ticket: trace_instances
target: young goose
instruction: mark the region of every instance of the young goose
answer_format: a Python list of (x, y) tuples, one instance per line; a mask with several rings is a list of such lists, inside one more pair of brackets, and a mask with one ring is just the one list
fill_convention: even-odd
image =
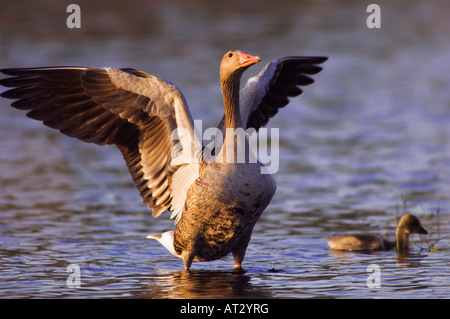
[(328, 238), (328, 244), (330, 248), (335, 250), (356, 251), (389, 250), (395, 248), (399, 251), (408, 251), (410, 244), (409, 237), (412, 233), (427, 234), (429, 233), (421, 226), (420, 220), (416, 216), (409, 214), (403, 215), (398, 224), (396, 230), (396, 242), (389, 241), (377, 235), (368, 234), (346, 235), (340, 235)]
[[(15, 108), (28, 111), (27, 115), (64, 134), (90, 143), (116, 145), (121, 152), (134, 182), (147, 206), (152, 209), (155, 218), (168, 209), (175, 220), (175, 230), (148, 237), (156, 239), (173, 254), (183, 259), (185, 268), (190, 269), (192, 261), (212, 261), (233, 253), (235, 268), (240, 268), (255, 224), (262, 213), (271, 200), (276, 188), (273, 177), (269, 174), (263, 174), (263, 163), (251, 160), (247, 151), (244, 160), (235, 160), (239, 150), (249, 150), (249, 139), (236, 138), (236, 133), (253, 127), (256, 131), (265, 124), (283, 107), (289, 103), (289, 99), (302, 93), (301, 87), (314, 82), (310, 75), (316, 74), (323, 69), (317, 65), (326, 61), (326, 57), (285, 57), (268, 63), (259, 74), (249, 79), (245, 87), (240, 91), (240, 77), (247, 68), (260, 61), (259, 57), (236, 50), (227, 52), (222, 59), (220, 67), (220, 76), (225, 114), (218, 129), (224, 133), (224, 145), (214, 150), (219, 161), (210, 162), (202, 150), (204, 146), (198, 135), (185, 98), (177, 87), (166, 81), (138, 70), (127, 68), (55, 67), (3, 69), (3, 73), (12, 77), (0, 80), (1, 85), (13, 88), (2, 93), (3, 97), (17, 100), (11, 104)], [(172, 156), (175, 149), (181, 156)]]

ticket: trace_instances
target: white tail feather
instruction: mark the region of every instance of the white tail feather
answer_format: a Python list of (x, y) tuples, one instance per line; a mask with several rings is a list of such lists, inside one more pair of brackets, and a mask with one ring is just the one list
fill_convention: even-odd
[(174, 255), (180, 258), (181, 258), (181, 256), (177, 254), (173, 246), (173, 231), (169, 231), (159, 234), (155, 234), (149, 235), (145, 238), (151, 239), (155, 239), (161, 244), (170, 252)]

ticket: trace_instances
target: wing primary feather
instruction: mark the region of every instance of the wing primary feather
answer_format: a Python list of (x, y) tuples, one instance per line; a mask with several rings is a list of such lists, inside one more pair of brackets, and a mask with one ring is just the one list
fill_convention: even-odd
[(289, 98), (297, 96), (303, 93), (303, 87), (311, 84), (315, 81), (308, 75), (314, 75), (321, 71), (321, 67), (316, 65), (326, 61), (327, 57), (312, 56), (310, 57), (303, 57), (291, 56), (269, 62), (262, 70), (259, 74), (249, 79), (247, 83), (240, 93), (241, 109), (241, 114), (246, 128), (252, 127), (257, 130), (261, 127), (267, 124), (270, 119), (277, 114), (279, 109), (285, 106), (289, 103)]
[(193, 122), (183, 96), (173, 84), (138, 70), (129, 68), (118, 69), (108, 68), (68, 67), (17, 68), (4, 69), (0, 71), (9, 77), (0, 80), (0, 84), (10, 89), (0, 94), (2, 97), (16, 100), (11, 104), (15, 108), (28, 111), (27, 115), (31, 118), (41, 121), (49, 127), (60, 130), (63, 134), (100, 145), (115, 144), (121, 152), (133, 180), (145, 203), (152, 209), (155, 217), (170, 207), (174, 196), (176, 201), (186, 195), (179, 191), (180, 185), (172, 185), (172, 176), (177, 169), (171, 165), (171, 150), (175, 142), (171, 138), (170, 134), (177, 126), (178, 121), (193, 131)]

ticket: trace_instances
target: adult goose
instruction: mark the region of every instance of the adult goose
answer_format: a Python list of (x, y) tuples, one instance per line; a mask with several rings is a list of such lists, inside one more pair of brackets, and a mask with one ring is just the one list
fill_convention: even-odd
[[(0, 81), (0, 85), (13, 88), (1, 94), (4, 98), (17, 99), (11, 105), (16, 108), (29, 111), (27, 115), (64, 134), (91, 143), (116, 145), (122, 153), (134, 182), (144, 202), (152, 209), (154, 218), (167, 210), (172, 212), (171, 218), (175, 218), (175, 230), (148, 237), (156, 239), (172, 253), (183, 260), (185, 269), (189, 270), (193, 261), (212, 261), (233, 253), (235, 268), (240, 268), (256, 221), (271, 200), (276, 188), (272, 175), (261, 173), (262, 163), (248, 161), (249, 153), (245, 153), (246, 161), (206, 161), (202, 151), (203, 145), (195, 131), (192, 118), (184, 97), (176, 86), (159, 78), (134, 69), (97, 68), (87, 67), (41, 67), (6, 69), (0, 71), (10, 76)], [(215, 150), (216, 158), (235, 158), (236, 149), (248, 147), (248, 140), (233, 138), (232, 129), (253, 127), (256, 131), (289, 102), (288, 98), (302, 94), (300, 87), (314, 82), (309, 76), (317, 73), (322, 69), (317, 65), (326, 61), (326, 57), (285, 57), (268, 63), (260, 73), (250, 79), (240, 92), (240, 79), (243, 72), (250, 66), (260, 61), (260, 58), (236, 50), (225, 53), (220, 66), (220, 76), (225, 114), (219, 128), (225, 132), (223, 146)], [(178, 149), (177, 157), (172, 158), (172, 149)]]
[(396, 228), (396, 242), (392, 242), (380, 236), (372, 234), (341, 235), (328, 238), (328, 244), (331, 249), (349, 251), (366, 251), (385, 250), (396, 249), (400, 252), (404, 252), (409, 250), (410, 244), (409, 236), (414, 233), (424, 234), (428, 234), (425, 228), (423, 228), (418, 217), (410, 214), (404, 214), (400, 220)]

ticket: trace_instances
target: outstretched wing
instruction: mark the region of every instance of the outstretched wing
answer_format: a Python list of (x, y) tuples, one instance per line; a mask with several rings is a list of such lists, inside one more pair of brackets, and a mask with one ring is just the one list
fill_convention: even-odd
[(257, 130), (268, 123), (269, 119), (276, 115), (279, 109), (285, 106), (289, 103), (289, 97), (294, 97), (300, 95), (303, 91), (299, 86), (305, 86), (313, 83), (315, 81), (308, 75), (314, 75), (321, 71), (321, 67), (317, 65), (326, 61), (327, 57), (302, 57), (294, 56), (292, 57), (285, 57), (268, 63), (259, 74), (249, 79), (240, 93), (240, 99), (241, 117), (245, 128), (253, 127)]
[[(42, 121), (45, 125), (58, 130), (64, 134), (84, 141), (101, 145), (108, 144), (115, 144), (121, 151), (133, 180), (141, 195), (144, 203), (153, 209), (153, 216), (157, 216), (167, 209), (176, 210), (171, 206), (173, 200), (179, 203), (183, 202), (188, 188), (198, 175), (199, 164), (173, 165), (171, 153), (173, 147), (180, 141), (183, 147), (193, 142), (193, 122), (183, 96), (175, 86), (163, 80), (140, 71), (132, 69), (73, 67), (46, 67), (34, 68), (5, 69), (0, 71), (12, 77), (0, 80), (1, 85), (12, 88), (0, 95), (5, 98), (16, 99), (12, 106), (19, 109), (30, 111), (26, 114), (31, 118)], [(172, 188), (174, 174), (182, 165), (188, 173), (178, 174), (177, 189)], [(175, 129), (182, 134), (171, 136)]]

